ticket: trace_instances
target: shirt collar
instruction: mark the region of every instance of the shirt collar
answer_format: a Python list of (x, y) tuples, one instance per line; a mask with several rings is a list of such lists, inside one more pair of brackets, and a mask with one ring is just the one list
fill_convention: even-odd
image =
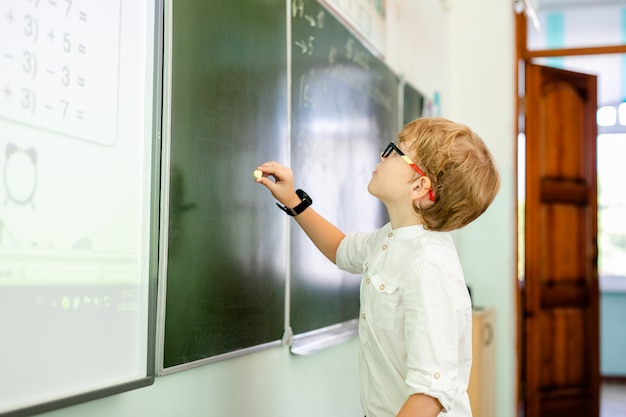
[(401, 227), (394, 229), (391, 227), (391, 223), (385, 224), (385, 229), (388, 234), (392, 233), (391, 239), (399, 240), (410, 239), (422, 236), (429, 232), (428, 230), (424, 229), (424, 226), (420, 224), (416, 225)]

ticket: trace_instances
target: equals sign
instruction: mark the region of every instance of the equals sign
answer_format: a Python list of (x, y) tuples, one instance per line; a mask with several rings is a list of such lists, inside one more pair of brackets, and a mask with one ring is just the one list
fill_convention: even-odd
[(77, 81), (78, 86), (84, 87), (85, 85), (85, 79), (83, 77), (79, 77), (78, 76)]
[(76, 117), (77, 119), (81, 119), (82, 121), (84, 114), (82, 110), (77, 110), (76, 113)]
[(86, 52), (86, 46), (83, 44), (79, 44), (78, 47), (79, 51), (81, 54), (85, 54)]
[(87, 13), (82, 11), (80, 11), (79, 14), (79, 19), (82, 21), (86, 22), (87, 20)]

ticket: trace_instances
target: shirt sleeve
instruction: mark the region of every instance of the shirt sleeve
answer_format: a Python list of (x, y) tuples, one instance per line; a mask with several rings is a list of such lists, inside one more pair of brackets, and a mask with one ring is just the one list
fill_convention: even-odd
[(368, 233), (359, 232), (346, 235), (338, 247), (336, 254), (336, 265), (343, 270), (352, 273), (362, 273), (365, 260), (367, 256), (367, 244), (370, 234)]
[(407, 395), (421, 393), (437, 398), (446, 412), (450, 410), (454, 401), (462, 391), (467, 389), (467, 382), (460, 377), (460, 358), (459, 345), (464, 339), (464, 335), (467, 331), (466, 315), (467, 309), (471, 309), (471, 305), (460, 267), (456, 268), (454, 264), (442, 257), (431, 257), (419, 259), (414, 265), (411, 278), (404, 294), (405, 320), (405, 335), (407, 347)]

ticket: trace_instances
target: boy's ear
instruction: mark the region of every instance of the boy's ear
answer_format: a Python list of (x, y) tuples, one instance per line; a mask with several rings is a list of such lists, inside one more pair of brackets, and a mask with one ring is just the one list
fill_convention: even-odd
[(432, 187), (432, 183), (430, 179), (426, 176), (422, 176), (414, 181), (412, 190), (411, 195), (412, 200), (416, 201), (420, 201), (424, 198), (429, 199), (429, 193)]

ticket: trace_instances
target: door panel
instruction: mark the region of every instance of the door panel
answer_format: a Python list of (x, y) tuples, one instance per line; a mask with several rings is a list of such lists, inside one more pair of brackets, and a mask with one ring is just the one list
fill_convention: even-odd
[(597, 417), (599, 413), (599, 359), (597, 254), (596, 117), (596, 76), (526, 64), (526, 157), (525, 278), (522, 309), (524, 323), (522, 368), (526, 417)]

